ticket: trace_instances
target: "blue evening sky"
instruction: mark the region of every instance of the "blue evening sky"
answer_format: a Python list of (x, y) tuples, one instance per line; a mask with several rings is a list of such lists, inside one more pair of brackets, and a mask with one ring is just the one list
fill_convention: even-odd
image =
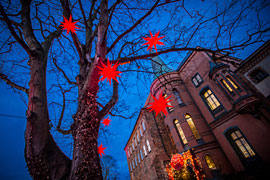
[[(17, 93), (0, 79), (0, 119), (1, 123), (0, 130), (0, 140), (1, 144), (0, 153), (0, 180), (12, 180), (31, 179), (27, 171), (26, 164), (24, 158), (24, 133), (26, 126), (25, 112), (27, 107), (24, 103), (22, 96)], [(120, 180), (129, 180), (129, 172), (124, 148), (130, 135), (137, 118), (138, 111), (131, 119), (122, 119), (109, 116), (112, 121), (109, 127), (105, 129), (107, 133), (100, 132), (99, 144), (100, 142), (106, 147), (105, 154), (113, 156), (117, 160), (120, 176)], [(137, 81), (136, 73), (122, 73), (121, 78), (123, 82), (129, 81), (130, 83), (126, 90), (121, 86), (119, 92), (119, 104), (123, 101), (128, 108), (127, 111), (132, 112), (142, 107), (149, 93), (149, 89), (151, 81), (151, 76), (147, 76)], [(56, 132), (52, 131), (55, 138), (59, 145), (66, 155), (70, 157), (72, 156), (71, 143), (71, 138), (67, 138)], [(178, 62), (179, 64), (187, 52), (181, 54), (177, 53), (166, 55), (162, 55), (161, 58), (166, 62), (170, 62), (169, 67), (173, 69), (176, 69)], [(163, 14), (163, 16), (155, 17), (156, 21), (151, 27), (152, 33), (156, 32), (166, 24), (167, 15)], [(234, 56), (244, 59), (259, 47), (263, 43), (253, 45), (243, 50), (237, 52)], [(193, 9), (195, 4), (198, 10), (204, 6), (203, 2), (193, 0), (187, 3), (186, 9)], [(64, 119), (69, 120), (76, 110), (76, 106), (71, 105), (67, 110)], [(50, 117), (53, 123), (60, 114), (54, 111), (54, 106), (50, 106)], [(49, 87), (50, 84), (54, 82), (55, 75), (48, 75), (47, 81)], [(211, 31), (209, 32), (199, 36), (211, 36)], [(77, 70), (70, 71), (69, 75), (74, 75)], [(113, 89), (108, 84), (103, 89)], [(68, 128), (69, 124), (62, 123), (64, 127)], [(57, 98), (52, 95), (48, 95), (48, 98)], [(144, 30), (145, 34), (147, 34), (150, 28)], [(265, 17), (269, 17), (269, 10)], [(4, 115), (16, 116), (14, 117), (9, 117)], [(147, 66), (150, 67), (150, 62), (148, 62)], [(61, 58), (65, 59), (64, 54)], [(61, 104), (62, 97), (59, 100)], [(78, 66), (74, 66), (76, 69)], [(168, 41), (164, 38), (166, 42)]]

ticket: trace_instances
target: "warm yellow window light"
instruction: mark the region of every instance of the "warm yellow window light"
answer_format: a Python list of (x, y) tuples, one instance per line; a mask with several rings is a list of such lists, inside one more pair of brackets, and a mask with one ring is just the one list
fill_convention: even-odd
[(220, 106), (220, 104), (210, 89), (208, 89), (204, 94), (205, 100), (206, 98), (207, 103), (211, 109), (211, 110), (215, 110), (216, 108)]
[(238, 87), (228, 75), (226, 78), (231, 84), (235, 89), (238, 89)]
[(232, 89), (224, 79), (222, 79), (222, 82), (225, 87), (230, 91), (228, 92), (230, 92), (234, 91)]
[(216, 170), (217, 169), (215, 164), (211, 156), (210, 155), (206, 155), (205, 158), (205, 160), (208, 166), (211, 170)]
[(175, 120), (174, 122), (179, 134), (184, 145), (188, 143), (183, 131), (180, 124), (178, 120)]
[(197, 130), (197, 128), (196, 128), (192, 119), (190, 115), (188, 114), (186, 114), (185, 117), (186, 121), (187, 119), (188, 125), (189, 125), (192, 132), (196, 139), (201, 139), (201, 137)]

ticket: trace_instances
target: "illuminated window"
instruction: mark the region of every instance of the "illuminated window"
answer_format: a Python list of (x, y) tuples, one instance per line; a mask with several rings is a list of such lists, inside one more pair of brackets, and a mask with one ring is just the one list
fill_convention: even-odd
[[(167, 107), (168, 111), (168, 112), (172, 112), (173, 111), (173, 107)], [(169, 96), (165, 93), (163, 94), (164, 98), (167, 98)], [(171, 102), (166, 103), (170, 106), (172, 106)]]
[(144, 121), (142, 121), (143, 132), (144, 131), (146, 130)]
[(145, 142), (147, 142), (147, 146), (149, 153), (151, 150), (151, 148), (148, 140)]
[(257, 155), (255, 153), (254, 151), (248, 143), (244, 136), (242, 134), (239, 130), (235, 130), (232, 132), (230, 132), (228, 136), (232, 143), (233, 143), (234, 147), (236, 147), (244, 158), (250, 158)]
[(256, 155), (254, 151), (251, 147), (249, 143), (248, 143), (246, 139), (240, 131), (241, 130), (237, 129), (232, 131), (231, 130), (228, 134), (227, 132), (227, 137), (228, 139), (231, 143), (240, 156), (244, 159), (249, 159), (255, 157)]
[(224, 79), (221, 80), (221, 81), (224, 86), (226, 87), (229, 92), (233, 92), (233, 90), (232, 89)]
[(235, 84), (237, 83), (233, 83), (235, 82), (228, 76), (226, 76), (226, 78), (235, 89), (239, 89), (239, 87)]
[(179, 94), (177, 90), (175, 89), (172, 90), (172, 91), (177, 100), (179, 105), (182, 104), (183, 104), (183, 103), (182, 99), (181, 99)]
[(146, 157), (147, 155), (147, 153), (145, 145), (143, 145), (144, 153)]
[(205, 160), (209, 168), (209, 169), (214, 170), (216, 170), (217, 169), (215, 164), (211, 156), (210, 155), (206, 155), (205, 158)]
[(219, 107), (220, 105), (219, 101), (217, 99), (210, 89), (209, 89), (203, 93), (203, 95), (208, 105), (212, 111)]
[(199, 74), (200, 73), (196, 73), (194, 77), (192, 77), (192, 81), (196, 88), (197, 87), (203, 82), (203, 80)]
[(191, 116), (188, 114), (186, 114), (185, 117), (186, 121), (187, 119), (188, 125), (189, 125), (192, 132), (196, 139), (201, 139), (201, 137), (197, 130), (197, 128), (195, 126)]
[(141, 157), (142, 161), (144, 157), (143, 158), (143, 154), (141, 150), (142, 149), (139, 150)]
[(188, 143), (183, 131), (180, 124), (178, 120), (174, 120), (174, 123), (178, 133), (181, 139), (182, 144), (185, 145)]

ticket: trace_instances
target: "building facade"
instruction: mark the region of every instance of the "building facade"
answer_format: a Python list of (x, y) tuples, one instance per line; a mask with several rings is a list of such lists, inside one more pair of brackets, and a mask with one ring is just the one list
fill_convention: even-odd
[[(169, 161), (172, 154), (184, 152), (191, 148), (201, 162), (206, 178), (210, 179), (217, 176), (233, 174), (250, 170), (270, 163), (270, 116), (267, 103), (269, 103), (269, 80), (269, 72), (265, 71), (263, 79), (267, 86), (258, 86), (248, 83), (251, 70), (244, 70), (246, 61), (231, 57), (220, 55), (215, 56), (215, 60), (213, 60), (212, 55), (203, 51), (193, 51), (182, 61), (176, 71), (171, 70), (157, 57), (153, 58), (153, 62), (157, 64), (153, 67), (154, 71), (157, 76), (153, 82), (150, 89), (150, 94), (157, 98), (161, 94), (166, 97), (170, 97), (172, 107), (167, 109), (169, 115), (165, 116), (162, 114), (157, 117), (147, 109), (149, 103), (153, 101), (150, 95), (141, 111), (131, 135), (126, 145), (125, 149), (129, 166), (130, 174), (132, 180), (155, 179), (168, 179), (165, 170), (165, 166)], [(267, 54), (263, 57), (268, 64), (269, 62), (269, 43), (263, 48), (259, 49), (258, 53), (268, 48)], [(250, 58), (256, 59), (256, 54)]]

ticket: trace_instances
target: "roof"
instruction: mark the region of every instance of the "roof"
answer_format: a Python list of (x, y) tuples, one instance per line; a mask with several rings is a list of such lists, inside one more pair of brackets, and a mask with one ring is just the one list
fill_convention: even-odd
[(209, 77), (210, 77), (218, 70), (224, 68), (229, 68), (230, 66), (226, 64), (222, 63), (215, 63), (211, 61), (209, 61), (210, 70), (209, 71)]
[(236, 72), (242, 68), (244, 66), (252, 59), (256, 56), (267, 47), (270, 46), (270, 40), (267, 41), (256, 50), (243, 61), (240, 65), (235, 71)]
[(159, 56), (154, 56), (156, 57), (153, 57), (151, 61), (154, 74), (154, 80), (158, 77), (169, 72), (173, 72), (175, 70), (170, 69), (162, 60)]

